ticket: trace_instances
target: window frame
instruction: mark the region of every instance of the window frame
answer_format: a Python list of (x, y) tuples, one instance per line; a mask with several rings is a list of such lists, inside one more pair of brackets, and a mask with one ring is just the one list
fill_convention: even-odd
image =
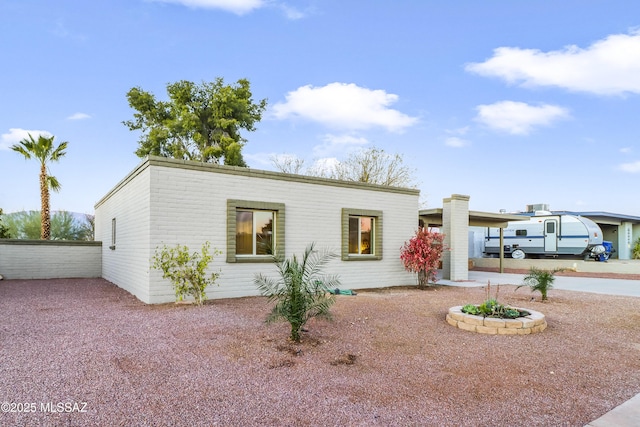
[[(278, 260), (282, 259), (285, 252), (285, 242), (284, 238), (285, 222), (285, 205), (281, 203), (227, 199), (227, 263), (246, 263), (273, 262), (274, 257)], [(269, 211), (274, 213), (274, 222), (273, 226), (275, 229), (273, 236), (275, 247), (273, 255), (242, 255), (236, 254), (237, 211), (245, 211)]]
[[(341, 226), (342, 232), (342, 250), (341, 252), (343, 261), (359, 261), (382, 260), (383, 248), (383, 212), (379, 210), (344, 208), (342, 210), (342, 222)], [(373, 254), (355, 254), (349, 253), (349, 219), (353, 217), (368, 217), (373, 218), (372, 230), (373, 236), (372, 242), (373, 244)]]
[(111, 244), (108, 249), (115, 250), (116, 248), (116, 218), (114, 217), (111, 222)]

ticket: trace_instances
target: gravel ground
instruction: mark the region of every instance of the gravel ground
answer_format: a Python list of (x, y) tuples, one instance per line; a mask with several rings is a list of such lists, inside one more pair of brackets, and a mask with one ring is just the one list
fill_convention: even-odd
[(531, 301), (530, 290), (501, 285), (499, 301), (540, 311), (547, 315), (548, 327), (542, 334), (523, 336), (487, 336), (455, 329), (444, 321), (449, 306), (483, 302), (483, 288), (437, 287), (423, 291), (407, 288), (362, 291), (356, 296), (339, 296), (333, 310), (334, 322), (312, 321), (301, 345), (289, 343), (287, 323), (264, 324), (270, 305), (261, 297), (209, 301), (203, 308), (171, 304), (148, 306), (103, 279), (0, 281), (0, 398), (2, 426), (70, 425), (303, 426), (467, 426), (490, 425), (531, 426), (583, 426), (640, 392), (640, 298), (609, 296), (557, 290), (550, 291), (548, 302)]

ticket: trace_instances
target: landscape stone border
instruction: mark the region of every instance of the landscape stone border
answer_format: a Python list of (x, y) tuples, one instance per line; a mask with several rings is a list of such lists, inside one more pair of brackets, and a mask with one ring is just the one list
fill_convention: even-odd
[(485, 317), (463, 313), (462, 306), (456, 306), (450, 308), (446, 316), (446, 321), (451, 325), (461, 329), (477, 333), (499, 335), (522, 335), (539, 333), (545, 330), (547, 326), (545, 315), (539, 312), (528, 309), (518, 309), (525, 310), (531, 315), (514, 319), (504, 319)]

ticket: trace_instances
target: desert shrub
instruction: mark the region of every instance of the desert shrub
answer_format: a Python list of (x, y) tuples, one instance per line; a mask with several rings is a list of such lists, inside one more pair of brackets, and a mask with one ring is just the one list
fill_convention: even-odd
[(438, 266), (445, 248), (443, 243), (445, 235), (431, 230), (430, 228), (420, 227), (415, 234), (401, 249), (401, 253), (400, 257), (406, 270), (418, 274), (418, 287), (425, 287), (431, 282), (435, 283)]
[(269, 278), (260, 273), (255, 276), (254, 282), (262, 294), (276, 303), (267, 319), (267, 323), (282, 319), (290, 323), (291, 328), (290, 339), (295, 342), (300, 342), (300, 332), (307, 321), (314, 317), (331, 318), (330, 308), (335, 301), (335, 297), (329, 293), (329, 290), (340, 286), (340, 282), (337, 276), (323, 274), (322, 270), (336, 255), (326, 251), (319, 252), (314, 249), (313, 242), (305, 250), (301, 260), (295, 254), (290, 258), (279, 261), (275, 260), (279, 275), (278, 279)]
[(557, 268), (552, 270), (540, 269), (535, 267), (531, 267), (528, 274), (524, 278), (524, 284), (518, 286), (516, 290), (521, 287), (528, 286), (532, 292), (540, 292), (542, 301), (547, 300), (547, 296), (548, 290), (552, 289), (555, 278), (555, 274), (565, 270), (564, 268)]
[(640, 259), (640, 236), (634, 243), (633, 249), (632, 252), (632, 258), (635, 259)]
[(161, 248), (156, 248), (155, 254), (152, 260), (152, 267), (163, 272), (163, 278), (167, 278), (171, 280), (175, 291), (177, 301), (182, 301), (185, 297), (189, 295), (193, 297), (197, 305), (201, 305), (206, 299), (206, 288), (214, 284), (220, 273), (216, 272), (207, 274), (208, 265), (213, 259), (215, 255), (221, 254), (220, 250), (214, 249), (212, 255), (210, 252), (210, 243), (207, 242), (202, 245), (201, 251), (190, 253), (188, 247), (179, 244), (174, 247), (169, 247), (165, 245)]

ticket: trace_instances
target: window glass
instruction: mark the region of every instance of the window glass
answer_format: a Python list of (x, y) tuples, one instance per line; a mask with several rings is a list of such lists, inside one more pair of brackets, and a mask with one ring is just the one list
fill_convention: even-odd
[(349, 240), (348, 244), (349, 246), (349, 254), (359, 254), (359, 243), (358, 239), (359, 231), (359, 222), (357, 217), (349, 217)]
[(273, 232), (274, 212), (270, 211), (237, 210), (236, 215), (236, 255), (271, 255), (273, 252)]
[(554, 221), (550, 221), (546, 223), (547, 233), (551, 234), (555, 233), (555, 223)]
[(527, 230), (525, 229), (517, 229), (516, 232), (516, 236), (527, 236)]
[(363, 217), (353, 216), (349, 218), (349, 240), (348, 245), (350, 254), (362, 254), (369, 255), (374, 253), (373, 249), (374, 218), (370, 217)]
[(360, 254), (372, 254), (372, 244), (373, 222), (373, 218), (365, 217), (360, 218)]
[(256, 236), (256, 255), (271, 255), (273, 246), (273, 212), (265, 211), (254, 211)]
[(253, 237), (253, 212), (249, 211), (237, 211), (236, 216), (236, 254), (243, 255), (249, 255), (253, 254), (253, 245), (252, 241)]

